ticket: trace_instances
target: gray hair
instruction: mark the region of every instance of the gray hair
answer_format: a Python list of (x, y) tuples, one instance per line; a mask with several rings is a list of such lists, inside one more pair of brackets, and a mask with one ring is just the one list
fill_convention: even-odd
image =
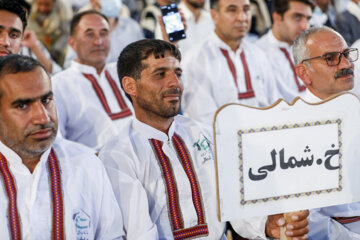
[(326, 26), (322, 26), (320, 27), (312, 27), (306, 30), (301, 34), (298, 37), (294, 42), (293, 47), (293, 52), (295, 65), (296, 65), (300, 64), (303, 60), (309, 58), (310, 54), (306, 46), (306, 44), (310, 36), (316, 33), (323, 32), (330, 32), (334, 33), (342, 38), (340, 34), (334, 30)]

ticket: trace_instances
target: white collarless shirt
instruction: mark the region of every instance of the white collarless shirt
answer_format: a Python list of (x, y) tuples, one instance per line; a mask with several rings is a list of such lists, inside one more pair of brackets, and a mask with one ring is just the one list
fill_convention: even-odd
[[(98, 75), (95, 68), (73, 61), (69, 68), (55, 75), (52, 79), (54, 94), (59, 116), (59, 128), (64, 138), (74, 141), (79, 142), (97, 150), (101, 148), (107, 140), (116, 135), (119, 130), (133, 117), (133, 110), (132, 105), (121, 88), (116, 69), (116, 63), (106, 64), (100, 75)], [(123, 111), (120, 106), (110, 85), (105, 75), (106, 70), (110, 74), (116, 85), (127, 108), (131, 111), (131, 115), (114, 120), (109, 117), (91, 83), (83, 74), (91, 74), (96, 80), (105, 96), (106, 101), (112, 113), (119, 113)]]
[[(239, 103), (256, 107), (264, 107), (270, 105), (278, 99), (279, 95), (277, 91), (274, 75), (269, 63), (266, 58), (264, 52), (255, 45), (243, 39), (241, 45), (235, 52), (213, 32), (210, 37), (197, 48), (187, 54), (183, 62), (182, 61), (184, 88), (182, 109), (185, 115), (204, 123), (211, 124), (216, 110), (225, 104), (232, 103)], [(242, 93), (247, 91), (244, 68), (240, 56), (244, 51), (248, 68), (255, 97), (243, 99), (238, 99), (238, 92)], [(236, 71), (237, 85), (235, 83), (234, 78), (228, 64), (227, 60), (220, 49), (223, 49), (227, 51)]]
[[(110, 177), (117, 200), (123, 206), (129, 205), (124, 212), (125, 228), (135, 228), (143, 230), (151, 228), (152, 223), (156, 225), (160, 239), (174, 239), (169, 218), (168, 202), (166, 192), (165, 182), (157, 159), (149, 140), (153, 138), (163, 142), (162, 149), (169, 161), (176, 183), (180, 209), (185, 228), (196, 226), (198, 220), (192, 197), (190, 183), (178, 157), (171, 139), (174, 133), (181, 137), (189, 153), (200, 190), (201, 201), (204, 207), (205, 218), (210, 235), (196, 239), (224, 239), (225, 223), (218, 222), (217, 215), (215, 172), (213, 150), (213, 146), (208, 135), (202, 131), (198, 124), (187, 118), (177, 115), (167, 134), (160, 131), (135, 119), (121, 133), (122, 138), (115, 138), (107, 144), (100, 153), (100, 157), (103, 161)], [(255, 218), (231, 222), (235, 230), (244, 237), (252, 239), (266, 239), (264, 232), (266, 218)], [(150, 219), (146, 222), (133, 219), (131, 213), (134, 207), (130, 201), (119, 193), (125, 176), (134, 182), (139, 182), (137, 190), (141, 192), (136, 199), (131, 200), (137, 203), (136, 208), (144, 214), (149, 213)]]
[[(267, 59), (269, 60), (272, 69), (276, 79), (276, 84), (281, 97), (289, 103), (297, 96), (303, 96), (305, 93), (305, 91), (299, 91), (299, 88), (295, 80), (294, 73), (288, 60), (285, 55), (279, 48), (284, 48), (288, 53), (290, 58), (294, 65), (292, 45), (290, 47), (287, 43), (277, 40), (273, 34), (271, 29), (255, 43), (256, 45), (265, 51)], [(299, 86), (305, 87), (303, 82), (298, 76), (297, 78)]]
[[(100, 160), (96, 157), (94, 152), (87, 148), (78, 144), (72, 143), (63, 139), (57, 138), (55, 142), (52, 146), (54, 150), (60, 165), (64, 210), (64, 232), (67, 239), (120, 239), (124, 236), (122, 215), (115, 198), (108, 178), (104, 168)], [(0, 142), (0, 152), (6, 157), (8, 165), (15, 182), (17, 193), (17, 206), (19, 215), (22, 234), (22, 239), (46, 240), (51, 239), (52, 229), (52, 205), (49, 172), (48, 171), (48, 157), (50, 149), (43, 153), (40, 160), (32, 174), (24, 164), (23, 165), (21, 158), (12, 150)], [(10, 232), (8, 218), (8, 197), (5, 190), (2, 177), (1, 177), (0, 192), (0, 239), (10, 239)], [(82, 222), (77, 221), (82, 218)]]

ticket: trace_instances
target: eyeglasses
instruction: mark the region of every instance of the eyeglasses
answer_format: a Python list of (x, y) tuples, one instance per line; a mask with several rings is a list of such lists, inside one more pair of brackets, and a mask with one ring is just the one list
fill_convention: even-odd
[(348, 60), (351, 62), (353, 62), (357, 60), (358, 58), (358, 49), (356, 48), (350, 48), (346, 49), (342, 52), (332, 52), (326, 53), (321, 56), (319, 56), (303, 60), (302, 61), (301, 63), (305, 63), (303, 62), (308, 61), (316, 59), (321, 59), (325, 60), (328, 66), (335, 66), (339, 65), (341, 61), (342, 55)]

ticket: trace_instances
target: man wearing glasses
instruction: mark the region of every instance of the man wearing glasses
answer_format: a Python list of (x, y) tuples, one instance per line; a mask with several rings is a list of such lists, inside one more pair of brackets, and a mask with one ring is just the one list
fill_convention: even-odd
[[(304, 31), (295, 42), (293, 48), (296, 67), (296, 72), (305, 84), (307, 88), (304, 99), (309, 102), (318, 102), (327, 98), (334, 94), (352, 89), (354, 85), (354, 63), (358, 58), (358, 49), (348, 47), (343, 37), (335, 31), (327, 27), (315, 27)], [(360, 202), (346, 204), (316, 209), (312, 210), (309, 219), (309, 239), (323, 240), (324, 239), (360, 239)]]

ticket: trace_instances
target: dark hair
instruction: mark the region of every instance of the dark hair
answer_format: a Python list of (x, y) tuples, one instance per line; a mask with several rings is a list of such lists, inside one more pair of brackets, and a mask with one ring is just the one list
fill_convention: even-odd
[(217, 9), (219, 1), (220, 0), (210, 0), (210, 8), (213, 9)]
[(4, 76), (8, 74), (15, 74), (21, 72), (30, 72), (34, 70), (38, 67), (41, 67), (46, 73), (49, 77), (50, 79), (50, 76), (45, 67), (32, 57), (15, 54), (12, 54), (1, 57), (0, 58), (0, 79)]
[(27, 25), (26, 13), (18, 1), (10, 0), (0, 0), (0, 10), (4, 10), (12, 13), (18, 16), (21, 20), (23, 25), (23, 29), (22, 30), (24, 31)]
[(282, 16), (283, 16), (285, 12), (289, 10), (290, 6), (290, 4), (289, 3), (293, 1), (294, 2), (300, 2), (310, 6), (313, 11), (315, 6), (312, 0), (273, 0), (272, 5), (272, 12), (275, 12)]
[(76, 27), (77, 27), (80, 21), (83, 16), (92, 14), (96, 14), (100, 16), (106, 20), (106, 22), (109, 22), (107, 17), (98, 11), (94, 10), (86, 10), (88, 11), (84, 11), (80, 12), (73, 16), (73, 17), (70, 24), (70, 34), (73, 36), (75, 32)]
[[(132, 43), (126, 46), (121, 53), (118, 59), (117, 64), (117, 69), (118, 75), (120, 82), (121, 87), (123, 88), (122, 83), (122, 79), (126, 76), (132, 77), (136, 80), (140, 79), (141, 73), (147, 66), (141, 62), (149, 57), (149, 56), (154, 55), (155, 58), (164, 58), (166, 53), (170, 53), (174, 57), (180, 61), (181, 61), (181, 54), (177, 47), (174, 46), (174, 45), (162, 40), (152, 39), (144, 39)], [(126, 94), (126, 95), (131, 102), (130, 95)]]
[(26, 9), (28, 15), (30, 15), (31, 9), (31, 5), (25, 0), (17, 0), (21, 7), (25, 9)]

